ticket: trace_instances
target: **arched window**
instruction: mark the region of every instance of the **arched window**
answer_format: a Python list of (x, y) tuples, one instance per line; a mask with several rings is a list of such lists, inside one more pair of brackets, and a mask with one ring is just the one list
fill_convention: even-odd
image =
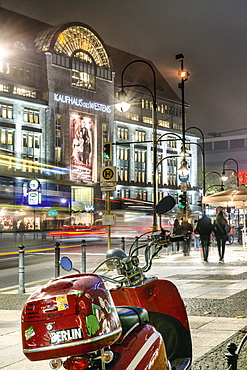
[(53, 55), (53, 63), (61, 65), (66, 68), (71, 68), (72, 72), (72, 85), (89, 89), (95, 89), (95, 80), (96, 76), (106, 79), (111, 80), (111, 67), (109, 58), (105, 48), (103, 42), (95, 32), (86, 26), (80, 23), (70, 23), (57, 27), (53, 27), (39, 33), (34, 42), (38, 52), (45, 52), (50, 51)]

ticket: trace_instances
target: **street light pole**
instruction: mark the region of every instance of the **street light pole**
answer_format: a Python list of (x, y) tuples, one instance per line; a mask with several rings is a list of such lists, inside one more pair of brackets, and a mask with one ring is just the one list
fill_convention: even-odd
[[(181, 79), (181, 81), (178, 85), (178, 86), (181, 90), (182, 94), (182, 139), (184, 156), (182, 162), (182, 164), (186, 166), (187, 162), (186, 163), (185, 152), (186, 152), (185, 143), (186, 139), (185, 134), (185, 108), (184, 89), (184, 84), (187, 79), (188, 79), (189, 73), (189, 72), (184, 70), (183, 67), (183, 62), (184, 56), (183, 54), (179, 54), (177, 55), (176, 56), (176, 61), (177, 59), (180, 63), (181, 67), (180, 71), (178, 71), (178, 74)], [(183, 194), (186, 199), (186, 191), (184, 191)], [(186, 205), (184, 209), (184, 213), (186, 216)]]
[[(157, 114), (157, 109), (156, 86), (156, 76), (155, 71), (151, 64), (146, 61), (141, 59), (137, 59), (132, 61), (125, 66), (122, 72), (121, 77), (121, 87), (120, 85), (121, 90), (118, 95), (119, 100), (122, 101), (118, 104), (116, 104), (116, 108), (121, 111), (127, 111), (130, 106), (126, 101), (127, 94), (123, 88), (139, 87), (143, 88), (149, 91), (153, 101), (152, 114), (152, 119), (153, 123), (152, 128), (153, 135), (152, 139), (153, 151), (153, 189), (154, 193), (153, 200), (153, 231), (157, 231), (157, 216), (156, 211), (158, 187), (157, 180), (157, 129), (158, 125)], [(143, 63), (147, 65), (151, 69), (153, 77), (153, 92), (147, 87), (143, 85), (138, 85), (134, 84), (128, 85), (124, 85), (124, 74), (127, 68), (134, 63)], [(124, 103), (125, 107), (121, 109), (121, 102)]]

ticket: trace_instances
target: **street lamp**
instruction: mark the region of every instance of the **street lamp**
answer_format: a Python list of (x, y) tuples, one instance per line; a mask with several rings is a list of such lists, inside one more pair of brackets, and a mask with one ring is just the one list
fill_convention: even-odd
[[(125, 112), (129, 109), (131, 105), (127, 101), (127, 94), (124, 88), (139, 87), (146, 89), (150, 94), (152, 98), (153, 102), (152, 109), (152, 117), (153, 123), (152, 127), (153, 131), (153, 136), (152, 140), (153, 148), (153, 188), (154, 192), (153, 211), (153, 231), (157, 231), (157, 216), (155, 207), (157, 203), (157, 189), (158, 191), (156, 174), (157, 170), (157, 139), (156, 141), (157, 133), (157, 128), (158, 124), (157, 117), (157, 109), (156, 86), (156, 75), (154, 69), (150, 63), (144, 60), (138, 59), (139, 60), (134, 60), (127, 64), (124, 68), (121, 75), (121, 87), (120, 85), (121, 90), (118, 94), (119, 103), (115, 105), (116, 109), (121, 112)], [(143, 63), (147, 65), (151, 69), (153, 77), (153, 91), (144, 85), (134, 84), (128, 85), (124, 85), (124, 74), (127, 68), (134, 63)]]
[[(228, 159), (224, 161), (223, 165), (222, 174), (222, 181), (226, 181), (228, 178), (226, 171), (233, 171), (235, 173), (237, 181), (237, 187), (239, 187), (239, 179), (238, 175), (239, 171), (239, 167), (238, 163), (235, 159), (231, 158), (228, 158)], [(228, 161), (234, 161), (236, 165), (237, 171), (233, 170), (235, 169), (226, 168), (225, 165)]]
[[(181, 81), (178, 85), (178, 86), (181, 90), (182, 94), (182, 136), (183, 152), (185, 153), (186, 150), (185, 145), (185, 139), (186, 141), (185, 134), (185, 109), (184, 90), (184, 84), (187, 79), (188, 79), (189, 73), (189, 72), (184, 70), (183, 67), (183, 62), (184, 56), (183, 54), (180, 54), (176, 55), (176, 61), (177, 59), (180, 63), (181, 67), (180, 71), (178, 71), (178, 75), (181, 79)], [(187, 164), (186, 160), (184, 155), (181, 165), (180, 171), (184, 173), (185, 168)], [(186, 191), (183, 191), (183, 194), (185, 198), (186, 196)], [(184, 210), (184, 211), (186, 215), (186, 206)]]
[(187, 81), (189, 74), (189, 72), (184, 70), (183, 67), (183, 61), (184, 57), (183, 54), (180, 54), (176, 55), (176, 60), (178, 60), (180, 62), (181, 68), (178, 72), (178, 76), (181, 78), (181, 82), (178, 85), (178, 86), (181, 90), (182, 94), (182, 137), (184, 149), (185, 152), (185, 109), (184, 90), (184, 85), (185, 81)]
[(205, 193), (204, 196), (205, 196), (207, 192), (210, 189), (208, 188), (216, 187), (220, 187), (220, 190), (223, 191), (224, 189), (224, 187), (222, 177), (219, 172), (215, 171), (211, 171), (207, 173), (206, 172), (205, 179), (206, 181), (206, 177), (211, 174), (217, 174), (219, 177), (221, 181), (221, 184), (219, 185), (212, 185), (205, 189)]

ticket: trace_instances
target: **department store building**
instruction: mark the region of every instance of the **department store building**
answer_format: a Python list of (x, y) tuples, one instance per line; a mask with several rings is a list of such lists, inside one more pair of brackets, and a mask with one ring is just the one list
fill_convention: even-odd
[[(131, 94), (132, 105), (127, 113), (119, 113), (115, 108), (122, 70), (130, 61), (142, 58), (136, 56), (106, 45), (96, 31), (84, 23), (74, 22), (53, 26), (5, 9), (0, 8), (0, 43), (1, 47), (0, 64), (0, 222), (6, 229), (13, 227), (13, 221), (23, 220), (29, 229), (41, 229), (44, 221), (49, 228), (58, 227), (64, 223), (72, 223), (92, 224), (102, 210), (102, 201), (106, 197), (100, 186), (100, 168), (105, 165), (103, 161), (103, 142), (113, 141), (113, 161), (107, 164), (116, 166), (118, 179), (116, 190), (111, 193), (113, 199), (128, 199), (153, 202), (152, 100), (150, 94), (141, 88), (127, 89)], [(157, 100), (158, 136), (164, 135), (162, 140), (158, 143), (158, 161), (168, 156), (157, 169), (159, 187), (158, 194), (159, 199), (168, 194), (173, 195), (177, 200), (180, 190), (177, 170), (181, 161), (177, 156), (181, 149), (181, 140), (175, 140), (173, 133), (181, 136), (181, 100), (150, 60), (155, 71), (157, 82)], [(190, 143), (187, 147), (190, 172), (188, 193), (191, 207), (197, 203), (198, 194), (197, 183), (197, 145), (198, 137), (190, 133), (186, 138)], [(153, 77), (145, 64), (135, 63), (126, 71), (123, 82), (127, 85), (144, 85), (152, 89)]]

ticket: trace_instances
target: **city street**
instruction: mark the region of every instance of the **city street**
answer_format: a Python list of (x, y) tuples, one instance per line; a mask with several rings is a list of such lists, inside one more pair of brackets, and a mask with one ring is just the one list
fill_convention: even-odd
[[(33, 233), (29, 233), (21, 242), (18, 235), (16, 242), (12, 233), (4, 237), (1, 242), (0, 259), (0, 268), (1, 272), (0, 281), (0, 288), (18, 285), (19, 250), (18, 246), (23, 243), (25, 246), (24, 264), (25, 262), (25, 282), (29, 283), (34, 281), (47, 280), (55, 276), (55, 244), (57, 241), (60, 245), (60, 257), (65, 255), (70, 257), (73, 261), (76, 268), (81, 268), (82, 264), (81, 259), (81, 242), (84, 238), (86, 249), (86, 260), (87, 268), (91, 270), (96, 267), (99, 263), (103, 261), (107, 252), (107, 239), (105, 235), (100, 237), (91, 235), (87, 236), (73, 237), (54, 238), (48, 235), (45, 241), (41, 239), (41, 233), (37, 233), (35, 239)], [(111, 248), (121, 247), (121, 237), (111, 238)], [(127, 238), (126, 245), (127, 247)]]
[[(161, 256), (153, 261), (153, 265), (149, 274), (170, 280), (178, 287), (180, 293), (186, 304), (191, 329), (193, 346), (193, 370), (216, 369), (226, 369), (225, 355), (228, 342), (233, 341), (238, 345), (247, 330), (247, 305), (246, 301), (247, 271), (247, 250), (236, 244), (226, 246), (225, 263), (218, 263), (218, 253), (215, 247), (211, 247), (208, 264), (201, 261), (201, 252), (192, 249), (190, 255), (185, 257), (181, 252), (172, 254), (171, 250), (162, 252)], [(34, 364), (27, 361), (21, 351), (20, 334), (20, 315), (22, 306), (30, 293), (34, 291), (37, 284), (27, 283), (26, 288), (26, 294), (17, 294), (17, 287), (10, 287), (0, 291), (1, 326), (0, 337), (0, 368), (7, 370), (32, 369)], [(246, 370), (246, 351), (242, 351), (239, 360), (238, 369)], [(39, 370), (48, 369), (47, 360), (38, 365)], [(73, 260), (80, 262), (80, 255), (71, 255)], [(10, 356), (9, 353), (15, 353), (15, 356)], [(88, 271), (91, 271), (92, 264)]]

